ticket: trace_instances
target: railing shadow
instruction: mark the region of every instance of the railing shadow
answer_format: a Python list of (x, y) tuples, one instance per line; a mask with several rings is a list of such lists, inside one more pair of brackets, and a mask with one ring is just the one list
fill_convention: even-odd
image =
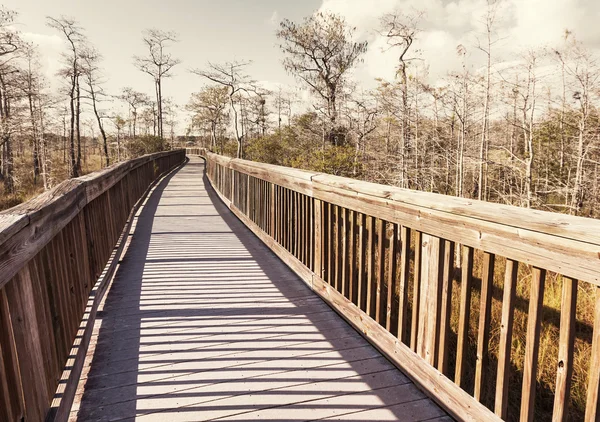
[[(234, 415), (241, 420), (259, 417), (263, 420), (305, 420), (335, 417), (339, 420), (379, 420), (383, 417), (402, 420), (420, 420), (443, 417), (444, 413), (319, 298), (226, 208), (205, 179), (200, 179), (201, 162), (191, 163), (158, 185), (139, 216), (131, 241), (99, 317), (101, 322), (95, 346), (89, 349), (94, 355), (78, 408), (77, 419), (89, 421), (140, 419), (171, 420), (208, 420)], [(186, 213), (173, 212), (174, 204), (179, 204)], [(161, 216), (182, 215), (177, 219)]]

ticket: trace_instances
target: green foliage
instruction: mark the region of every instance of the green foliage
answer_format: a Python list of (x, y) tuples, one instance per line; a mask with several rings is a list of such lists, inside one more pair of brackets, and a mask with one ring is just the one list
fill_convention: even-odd
[(160, 138), (156, 136), (147, 135), (145, 136), (139, 137), (130, 141), (128, 145), (128, 149), (133, 156), (141, 156), (147, 154), (165, 151), (170, 149), (170, 144), (165, 140)]

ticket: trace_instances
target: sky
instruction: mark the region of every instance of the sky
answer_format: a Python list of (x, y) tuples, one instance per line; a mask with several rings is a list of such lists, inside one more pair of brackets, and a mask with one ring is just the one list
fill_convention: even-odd
[[(475, 47), (483, 35), (483, 20), (488, 0), (186, 0), (99, 0), (3, 0), (4, 6), (19, 13), (16, 26), (24, 38), (39, 45), (44, 73), (50, 77), (60, 68), (60, 53), (65, 47), (64, 41), (55, 30), (46, 26), (46, 16), (73, 16), (83, 27), (88, 38), (104, 56), (103, 66), (107, 91), (116, 95), (125, 85), (149, 94), (153, 93), (152, 80), (133, 66), (133, 56), (144, 52), (142, 33), (147, 27), (178, 32), (180, 41), (171, 47), (172, 54), (183, 62), (174, 69), (173, 76), (164, 85), (165, 96), (172, 97), (179, 106), (188, 102), (191, 93), (200, 89), (206, 83), (188, 70), (203, 67), (209, 61), (217, 63), (234, 60), (253, 60), (249, 72), (254, 79), (263, 82), (268, 89), (281, 85), (297, 85), (294, 80), (283, 68), (275, 32), (282, 18), (298, 21), (317, 10), (329, 10), (344, 16), (350, 25), (357, 27), (356, 35), (358, 39), (369, 41), (368, 51), (353, 75), (360, 85), (369, 88), (374, 86), (374, 78), (394, 78), (397, 54), (389, 50), (384, 39), (377, 31), (379, 16), (398, 9), (406, 13), (425, 12), (420, 24), (421, 31), (413, 53), (428, 65), (430, 79), (435, 83), (449, 71), (460, 69), (461, 61), (455, 50), (460, 43), (467, 49), (470, 65), (476, 70), (482, 66), (482, 57)], [(498, 66), (514, 63), (520, 52), (530, 48), (559, 45), (565, 30), (569, 29), (594, 52), (600, 52), (600, 0), (500, 0), (494, 35), (498, 42), (494, 46), (493, 61)]]

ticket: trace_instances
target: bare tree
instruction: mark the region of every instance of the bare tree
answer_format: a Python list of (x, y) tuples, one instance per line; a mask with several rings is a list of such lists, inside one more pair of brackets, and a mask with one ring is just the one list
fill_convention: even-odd
[(236, 62), (227, 62), (223, 64), (214, 64), (209, 62), (206, 69), (198, 69), (192, 70), (192, 73), (207, 79), (228, 89), (230, 109), (233, 115), (233, 125), (238, 146), (237, 153), (237, 158), (243, 158), (244, 154), (243, 142), (244, 138), (244, 134), (243, 130), (240, 126), (242, 122), (240, 121), (239, 98), (241, 95), (249, 92), (248, 90), (252, 83), (248, 75), (243, 72), (250, 62)]
[(122, 93), (119, 98), (127, 103), (131, 113), (132, 119), (131, 119), (133, 131), (132, 134), (135, 139), (137, 135), (136, 130), (137, 129), (138, 111), (139, 108), (149, 103), (149, 98), (146, 94), (136, 91), (129, 87), (124, 87)]
[[(61, 73), (69, 78), (70, 84), (69, 92), (70, 104), (70, 118), (69, 147), (71, 166), (71, 177), (76, 177), (80, 174), (81, 164), (80, 133), (79, 123), (80, 105), (80, 98), (79, 77), (81, 72), (80, 59), (80, 53), (85, 40), (82, 30), (77, 21), (68, 17), (62, 16), (58, 18), (48, 17), (47, 20), (49, 26), (59, 31), (65, 38), (69, 47), (69, 53), (66, 57), (69, 66)], [(75, 138), (77, 138), (77, 157), (75, 153)]]
[(286, 56), (283, 63), (286, 70), (308, 85), (314, 93), (326, 103), (326, 111), (329, 122), (328, 139), (334, 144), (338, 145), (338, 136), (336, 128), (338, 116), (338, 97), (345, 82), (345, 77), (366, 51), (368, 42), (358, 42), (354, 41), (355, 28), (349, 26), (343, 18), (335, 14), (324, 12), (319, 12), (312, 15), (299, 24), (286, 19), (280, 23), (280, 28), (277, 32), (277, 36), (282, 42), (280, 48)]
[(82, 73), (85, 79), (87, 95), (92, 104), (92, 108), (103, 140), (103, 149), (105, 164), (108, 168), (110, 161), (107, 137), (103, 121), (104, 117), (97, 106), (101, 97), (106, 97), (102, 85), (103, 82), (98, 63), (101, 59), (101, 55), (93, 48), (87, 48), (80, 54), (83, 62), (82, 69)]
[(158, 117), (157, 121), (158, 125), (158, 136), (163, 138), (163, 114), (162, 87), (163, 79), (172, 76), (171, 71), (173, 67), (180, 63), (180, 60), (173, 57), (166, 49), (169, 45), (178, 41), (177, 34), (173, 32), (168, 32), (155, 29), (150, 29), (144, 32), (143, 41), (148, 50), (148, 55), (144, 57), (140, 56), (134, 56), (134, 61), (137, 68), (152, 77), (155, 84), (157, 111)]
[(209, 124), (211, 136), (211, 148), (216, 151), (217, 143), (217, 137), (218, 129), (225, 121), (228, 116), (226, 110), (229, 100), (228, 87), (224, 86), (208, 86), (197, 93), (193, 93), (189, 103), (186, 108), (193, 113), (192, 118), (192, 126), (199, 127), (205, 124)]
[(409, 63), (416, 59), (413, 57), (409, 57), (409, 52), (413, 45), (419, 33), (419, 23), (423, 15), (422, 11), (414, 14), (405, 14), (400, 11), (396, 11), (391, 13), (383, 15), (380, 20), (381, 35), (385, 36), (389, 47), (399, 51), (398, 60), (398, 67), (396, 75), (400, 77), (402, 110), (401, 111), (401, 144), (399, 153), (401, 158), (401, 186), (406, 188), (408, 182), (406, 164), (406, 149), (411, 140), (409, 115), (410, 113), (408, 101), (408, 75), (407, 68)]

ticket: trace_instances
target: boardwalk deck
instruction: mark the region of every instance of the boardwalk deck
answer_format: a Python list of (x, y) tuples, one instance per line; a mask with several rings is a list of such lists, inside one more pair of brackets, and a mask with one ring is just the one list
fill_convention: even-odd
[(447, 415), (334, 312), (237, 220), (219, 200), (202, 177), (203, 162), (193, 158), (188, 165), (162, 182), (153, 193), (137, 219), (128, 248), (100, 312), (71, 417), (75, 421), (151, 420), (166, 421), (235, 420), (450, 420)]

